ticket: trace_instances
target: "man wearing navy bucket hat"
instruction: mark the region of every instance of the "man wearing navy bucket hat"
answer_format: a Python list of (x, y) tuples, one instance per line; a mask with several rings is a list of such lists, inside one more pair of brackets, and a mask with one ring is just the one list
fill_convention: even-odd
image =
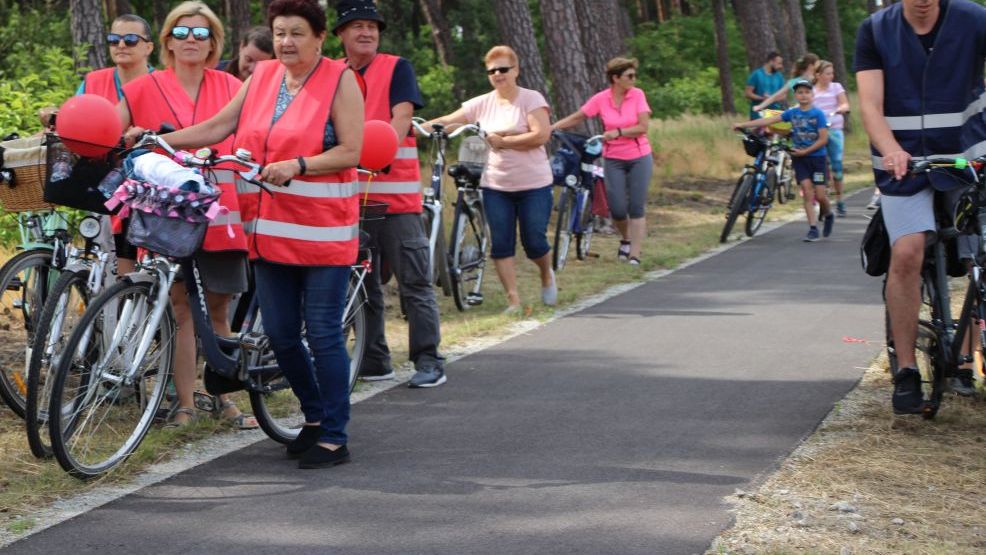
[[(419, 161), (414, 134), (409, 132), (414, 111), (424, 105), (412, 65), (405, 58), (378, 52), (380, 34), (387, 26), (371, 0), (340, 0), (336, 5), (338, 17), (332, 30), (341, 40), (349, 65), (362, 75), (366, 84), (365, 119), (388, 121), (394, 127), (401, 145), (389, 172), (375, 176), (371, 182), (360, 176), (362, 190), (367, 199), (388, 203), (388, 212), (383, 220), (364, 222), (364, 229), (371, 235), (370, 245), (377, 260), (385, 260), (397, 280), (402, 303), (407, 315), (409, 334), (409, 356), (417, 371), (410, 381), (410, 387), (433, 387), (445, 383), (444, 360), (438, 353), (440, 335), (438, 306), (429, 271), (429, 245), (421, 220), (422, 202)], [(374, 272), (367, 279), (367, 344), (361, 368), (361, 379), (372, 381), (393, 378), (390, 352), (384, 334), (384, 299), (378, 271)]]

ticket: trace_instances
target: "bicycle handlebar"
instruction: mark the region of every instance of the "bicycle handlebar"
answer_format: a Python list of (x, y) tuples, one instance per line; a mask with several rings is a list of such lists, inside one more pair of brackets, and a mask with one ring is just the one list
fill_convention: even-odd
[[(166, 152), (177, 162), (185, 166), (204, 168), (212, 168), (224, 163), (231, 163), (239, 165), (246, 169), (240, 170), (236, 169), (232, 170), (245, 181), (257, 186), (268, 194), (273, 194), (269, 184), (256, 178), (264, 168), (259, 164), (253, 161), (251, 153), (244, 149), (237, 149), (236, 155), (226, 155), (218, 156), (209, 148), (202, 149), (194, 154), (184, 151), (177, 151), (172, 147), (159, 135), (146, 130), (130, 150), (151, 146), (159, 147)], [(204, 151), (209, 151), (203, 155), (198, 155)], [(283, 186), (290, 186), (289, 181)]]
[(413, 127), (419, 134), (433, 138), (444, 135), (446, 138), (452, 139), (457, 137), (466, 131), (470, 131), (482, 137), (486, 134), (480, 127), (478, 123), (474, 124), (465, 124), (451, 132), (447, 132), (445, 124), (432, 124), (432, 131), (427, 130), (422, 124), (427, 122), (424, 118), (414, 117), (411, 122)]
[(970, 169), (974, 171), (982, 170), (986, 164), (986, 155), (974, 160), (970, 160), (960, 157), (937, 157), (924, 160), (910, 160), (908, 163), (908, 169), (910, 174), (917, 174), (927, 172), (936, 169), (954, 169), (961, 170)]

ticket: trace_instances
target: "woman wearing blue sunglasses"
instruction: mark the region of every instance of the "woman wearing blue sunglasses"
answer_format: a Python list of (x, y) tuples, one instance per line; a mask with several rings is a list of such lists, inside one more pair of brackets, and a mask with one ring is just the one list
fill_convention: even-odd
[[(165, 124), (179, 130), (207, 120), (216, 114), (235, 97), (242, 83), (230, 74), (212, 69), (221, 57), (224, 34), (223, 26), (215, 13), (202, 2), (190, 1), (178, 5), (166, 18), (160, 34), (161, 60), (166, 69), (144, 76), (123, 87), (124, 100), (117, 107), (125, 128), (131, 125), (144, 129), (157, 130)], [(196, 255), (216, 333), (223, 336), (232, 336), (226, 318), (231, 295), (247, 290), (247, 245), (240, 218), (239, 206), (231, 172), (217, 171), (216, 177), (222, 190), (220, 202), (230, 210), (229, 218), (220, 218), (209, 228), (201, 251)], [(175, 283), (171, 297), (178, 325), (174, 381), (180, 406), (170, 419), (175, 426), (184, 426), (194, 419), (194, 392), (197, 373), (195, 336), (183, 283)], [(256, 420), (241, 413), (231, 401), (224, 400), (224, 415), (242, 428), (256, 428)], [(216, 144), (195, 146), (210, 146), (219, 156), (232, 154), (233, 138), (231, 137)]]

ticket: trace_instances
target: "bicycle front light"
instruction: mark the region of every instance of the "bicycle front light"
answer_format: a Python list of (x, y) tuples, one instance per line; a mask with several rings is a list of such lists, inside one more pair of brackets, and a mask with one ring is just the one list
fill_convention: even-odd
[(565, 184), (568, 186), (573, 187), (578, 183), (578, 179), (577, 176), (573, 175), (568, 175), (565, 179)]

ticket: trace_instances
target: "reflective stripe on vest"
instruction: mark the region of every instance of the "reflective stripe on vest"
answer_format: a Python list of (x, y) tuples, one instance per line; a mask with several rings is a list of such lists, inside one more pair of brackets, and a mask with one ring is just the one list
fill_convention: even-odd
[[(251, 258), (282, 264), (327, 266), (350, 265), (357, 259), (359, 219), (358, 188), (354, 167), (334, 174), (310, 175), (294, 179), (287, 187), (271, 186), (271, 196), (241, 179), (236, 180), (236, 190), (240, 193), (241, 215), (248, 233)], [(277, 122), (271, 125), (279, 88), (285, 69), (278, 60), (257, 63), (241, 112), (235, 147), (250, 150), (257, 161), (265, 165), (302, 156), (315, 156), (323, 152), (322, 135), (341, 76), (348, 68), (343, 63), (323, 58)]]
[[(388, 213), (420, 213), (422, 209), (421, 180), (417, 146), (413, 132), (409, 132), (400, 143), (398, 151), (389, 173), (376, 175), (370, 184), (367, 199), (388, 203)], [(373, 120), (392, 121), (390, 98), (390, 89), (394, 71), (400, 57), (380, 53), (375, 56), (364, 72), (367, 89), (365, 105), (365, 120)], [(362, 184), (368, 180), (361, 174), (359, 178)]]
[[(983, 82), (983, 45), (986, 40), (986, 9), (967, 0), (951, 0), (943, 10), (940, 29), (931, 52), (927, 54), (903, 16), (902, 4), (894, 4), (870, 16), (876, 48), (883, 62), (884, 90), (883, 113), (897, 143), (916, 160), (939, 157), (957, 157), (974, 158), (986, 152), (986, 93)], [(874, 176), (882, 192), (889, 195), (912, 195), (934, 182), (936, 188), (944, 190), (958, 186), (956, 182), (938, 175), (922, 174), (898, 181), (886, 170), (880, 152), (871, 146)]]

